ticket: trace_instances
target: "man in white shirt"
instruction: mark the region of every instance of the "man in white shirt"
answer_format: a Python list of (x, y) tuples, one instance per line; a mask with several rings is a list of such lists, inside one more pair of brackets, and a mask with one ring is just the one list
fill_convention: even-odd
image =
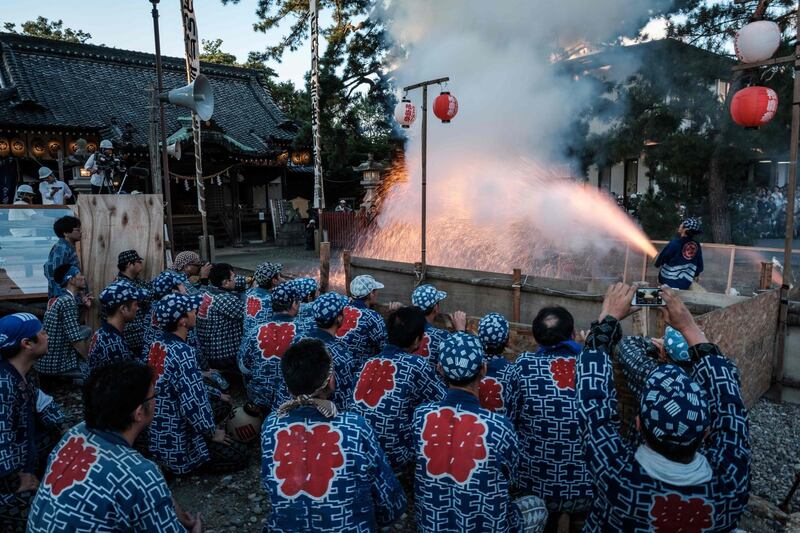
[[(19, 205), (24, 206), (33, 204), (34, 192), (30, 185), (24, 184), (18, 187), (16, 191), (14, 205)], [(33, 209), (28, 209), (21, 208), (17, 209), (10, 209), (8, 217), (9, 222), (19, 222), (28, 221), (36, 218), (40, 218)], [(15, 227), (10, 229), (11, 234), (16, 237), (30, 237), (35, 235), (35, 230), (32, 228), (23, 228)]]
[(46, 167), (39, 168), (39, 178), (40, 180), (39, 191), (42, 197), (42, 203), (45, 205), (65, 205), (65, 200), (73, 196), (71, 191), (67, 184), (62, 181), (56, 179), (52, 170)]
[[(106, 170), (99, 170), (96, 159), (97, 153), (93, 153), (86, 162), (84, 168), (90, 170), (92, 174), (90, 179), (91, 187), (91, 194), (110, 193), (114, 193), (113, 186), (110, 180), (106, 181)], [(113, 157), (113, 143), (108, 139), (100, 141), (100, 149), (107, 157)]]

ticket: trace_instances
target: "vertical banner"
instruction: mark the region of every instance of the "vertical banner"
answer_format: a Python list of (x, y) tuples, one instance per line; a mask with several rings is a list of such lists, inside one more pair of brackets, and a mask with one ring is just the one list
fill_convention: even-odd
[[(325, 204), (321, 152), (321, 136), (319, 120), (320, 109), (319, 100), (319, 25), (319, 8), (317, 0), (310, 0), (311, 40), (312, 61), (311, 66), (311, 88), (312, 110), (312, 129), (314, 153), (314, 209), (325, 209)], [(322, 236), (322, 222), (320, 218), (320, 231)]]
[[(192, 84), (200, 72), (199, 43), (196, 18), (192, 0), (179, 0), (181, 7), (185, 46), (187, 81)], [(205, 251), (201, 248), (201, 253), (208, 254), (203, 258), (209, 261), (210, 255), (205, 198), (205, 191), (202, 170), (201, 136), (200, 121), (196, 113), (192, 111), (192, 126), (195, 160), (198, 210), (201, 216), (203, 232), (203, 240)]]

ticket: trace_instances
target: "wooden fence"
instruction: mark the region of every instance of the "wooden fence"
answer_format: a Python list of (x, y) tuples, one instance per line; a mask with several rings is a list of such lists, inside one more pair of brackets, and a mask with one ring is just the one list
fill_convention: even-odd
[(322, 227), (328, 236), (328, 240), (333, 248), (348, 249), (353, 249), (361, 235), (366, 231), (368, 224), (365, 218), (359, 214), (354, 212), (330, 212), (324, 211), (322, 214)]

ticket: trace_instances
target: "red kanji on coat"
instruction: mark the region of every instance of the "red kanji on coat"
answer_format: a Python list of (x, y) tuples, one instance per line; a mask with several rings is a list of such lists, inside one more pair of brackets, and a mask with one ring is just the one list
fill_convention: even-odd
[(84, 446), (86, 438), (72, 436), (56, 454), (51, 464), (49, 473), (45, 476), (45, 485), (50, 486), (54, 496), (58, 496), (62, 492), (74, 484), (85, 480), (92, 465), (97, 461), (97, 449), (92, 446)]
[(282, 323), (270, 322), (260, 327), (257, 336), (262, 356), (266, 359), (275, 357), (279, 358), (283, 356), (291, 344), (295, 335), (296, 329), (294, 323)]
[(550, 362), (550, 371), (554, 382), (557, 388), (563, 390), (569, 389), (571, 390), (575, 390), (575, 370), (576, 358), (556, 358)]
[(495, 412), (503, 408), (503, 399), (502, 395), (503, 389), (503, 385), (495, 379), (491, 377), (485, 377), (481, 382), (479, 386), (479, 399), (482, 407), (491, 411)]
[(89, 349), (88, 353), (92, 353), (93, 352), (97, 342), (99, 330), (92, 335), (89, 347)]
[(337, 471), (344, 465), (344, 457), (341, 448), (342, 434), (325, 422), (308, 428), (303, 424), (298, 423), (278, 431), (276, 435), (276, 446), (272, 457), (276, 464), (274, 475), (281, 482), (278, 489), (283, 496), (292, 498), (304, 493), (313, 498), (320, 499), (326, 496)]
[(357, 308), (349, 306), (346, 306), (343, 310), (343, 321), (341, 326), (337, 330), (336, 335), (339, 337), (343, 337), (351, 330), (357, 327), (362, 314), (361, 310)]
[(249, 296), (247, 300), (246, 310), (246, 314), (251, 317), (255, 317), (262, 308), (262, 304), (259, 298), (253, 296)]
[(428, 413), (425, 417), (422, 433), (423, 446), (422, 453), (427, 462), (426, 470), (429, 475), (437, 478), (447, 476), (461, 484), (467, 483), (477, 466), (488, 458), (484, 440), (488, 428), (476, 414), (462, 412), (458, 413), (448, 407)]
[(419, 346), (412, 354), (417, 355), (424, 357), (428, 357), (430, 354), (430, 336), (426, 333), (425, 333)]
[(701, 498), (691, 498), (685, 501), (679, 494), (673, 493), (665, 496), (656, 496), (649, 513), (653, 520), (652, 525), (655, 533), (701, 533), (712, 526), (712, 506)]
[(203, 318), (207, 318), (209, 309), (213, 302), (213, 298), (207, 294), (203, 294), (202, 301), (199, 307), (197, 312), (197, 316)]
[(396, 365), (392, 361), (384, 359), (372, 359), (365, 364), (355, 388), (354, 399), (362, 402), (368, 406), (373, 408), (377, 406), (386, 393), (395, 389), (395, 376), (397, 369)]
[(167, 352), (165, 345), (160, 342), (156, 342), (151, 345), (148, 355), (148, 364), (154, 371), (154, 384), (164, 372), (164, 363)]

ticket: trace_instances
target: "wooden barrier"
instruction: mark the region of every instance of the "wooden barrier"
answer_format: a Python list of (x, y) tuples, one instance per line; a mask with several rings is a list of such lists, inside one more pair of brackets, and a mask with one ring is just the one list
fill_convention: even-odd
[[(144, 269), (141, 275), (142, 279), (151, 279), (164, 269), (163, 216), (162, 195), (80, 195), (77, 205), (83, 233), (80, 250), (80, 259), (87, 282), (95, 296), (117, 276), (117, 257), (120, 252), (131, 249), (135, 249), (144, 260)], [(90, 313), (91, 320), (88, 324), (94, 328), (98, 326), (97, 313)], [(94, 308), (99, 308), (97, 299)]]

